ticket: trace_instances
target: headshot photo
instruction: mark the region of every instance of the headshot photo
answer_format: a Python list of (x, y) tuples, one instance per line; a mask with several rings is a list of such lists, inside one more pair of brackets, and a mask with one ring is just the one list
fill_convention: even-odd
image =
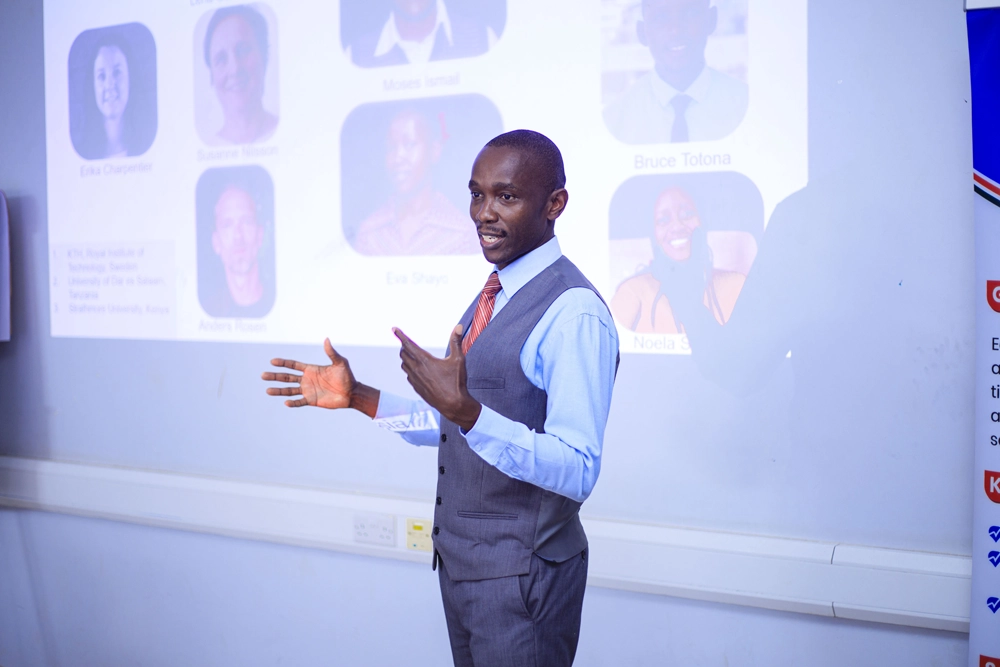
[(603, 0), (602, 98), (605, 124), (615, 139), (629, 144), (676, 143), (720, 140), (735, 131), (746, 114), (749, 96), (747, 82), (747, 0)]
[(506, 0), (366, 0), (366, 2), (341, 2), (341, 44), (351, 61), (360, 67), (376, 67), (411, 64), (423, 64), (427, 62), (479, 56), (490, 50), (502, 34), (506, 20)]
[(68, 63), (70, 137), (75, 150), (84, 159), (93, 160), (137, 156), (146, 152), (152, 144), (157, 131), (157, 76), (155, 43), (150, 30), (138, 22), (88, 30), (77, 36), (70, 49)]
[(344, 124), (341, 137), (343, 222), (345, 236), (353, 248), (362, 255), (381, 256), (477, 254), (481, 252), (478, 236), (469, 213), (469, 168), (484, 143), (503, 131), (499, 113), (489, 99), (476, 95), (456, 96), (364, 105), (352, 111)]
[(198, 294), (201, 306), (209, 316), (231, 318), (261, 318), (268, 314), (275, 301), (274, 232), (274, 197), (272, 179), (263, 168), (254, 165), (208, 169), (199, 179), (196, 193)]
[(637, 176), (625, 182), (614, 195), (609, 214), (611, 276), (615, 287), (609, 305), (617, 323), (626, 329), (639, 333), (675, 334), (684, 332), (684, 318), (705, 310), (722, 326), (729, 320), (757, 253), (758, 242), (763, 231), (763, 203), (757, 187), (741, 173), (715, 173), (660, 176)]
[(200, 138), (207, 146), (260, 143), (269, 140), (277, 128), (279, 120), (278, 58), (276, 17), (270, 7), (261, 2), (228, 6), (207, 12), (199, 19), (194, 32), (194, 88), (195, 124)]

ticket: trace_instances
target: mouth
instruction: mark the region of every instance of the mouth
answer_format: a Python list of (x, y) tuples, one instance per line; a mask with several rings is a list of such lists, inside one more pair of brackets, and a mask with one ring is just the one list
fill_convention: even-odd
[(228, 92), (244, 92), (249, 86), (249, 77), (238, 75), (229, 77), (224, 83), (223, 89)]
[(492, 248), (498, 245), (505, 237), (505, 235), (501, 233), (491, 233), (480, 231), (479, 234), (481, 246), (486, 249)]
[(675, 45), (668, 48), (671, 53), (678, 53), (682, 52), (687, 49), (687, 44), (682, 44), (678, 45)]
[(683, 238), (679, 238), (669, 241), (669, 245), (677, 249), (683, 248), (689, 246), (691, 241), (687, 236)]

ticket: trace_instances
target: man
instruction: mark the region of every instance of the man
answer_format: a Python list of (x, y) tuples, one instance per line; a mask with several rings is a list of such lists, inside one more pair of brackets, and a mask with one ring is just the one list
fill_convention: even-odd
[(393, 8), (380, 31), (362, 35), (349, 46), (353, 63), (363, 67), (374, 67), (407, 64), (425, 64), (430, 61), (478, 56), (487, 52), (497, 40), (496, 33), (477, 16), (465, 16), (449, 10), (444, 0), (393, 0)]
[(478, 244), (464, 216), (445, 195), (433, 187), (433, 170), (441, 157), (444, 142), (440, 123), (433, 123), (424, 115), (411, 108), (397, 114), (389, 124), (385, 156), (385, 168), (393, 189), (389, 200), (362, 222), (351, 245), (364, 255), (423, 255), (472, 254), (478, 251)]
[(264, 244), (265, 232), (263, 222), (259, 219), (257, 202), (245, 186), (233, 183), (224, 187), (214, 206), (214, 227), (211, 237), (212, 249), (221, 261), (226, 282), (204, 306), (209, 314), (216, 317), (238, 317), (257, 318), (262, 317), (270, 311), (274, 301), (273, 285), (262, 279), (259, 258), (260, 252)]
[(553, 227), (568, 201), (561, 155), (552, 142), (536, 132), (518, 130), (495, 137), (477, 156), (470, 181), (471, 211), (484, 256), (496, 269), (451, 336), (447, 358), (433, 358), (397, 329), (404, 371), (422, 401), (410, 401), (384, 394), (355, 380), (347, 361), (325, 342), (331, 366), (317, 366), (276, 358), (271, 364), (297, 370), (302, 374), (263, 373), (264, 380), (292, 383), (292, 387), (268, 388), (268, 394), (294, 397), (286, 405), (357, 409), (402, 434), (410, 443), (439, 445), (438, 491), (433, 536), (444, 606), (455, 665), (538, 667), (571, 665), (576, 650), (586, 578), (587, 541), (578, 517), (579, 505), (589, 496), (599, 472), (602, 443), (617, 363), (618, 340), (608, 309), (590, 284), (560, 251)]
[(708, 37), (715, 31), (718, 19), (716, 7), (710, 5), (710, 0), (642, 0), (642, 19), (637, 24), (638, 40), (649, 49), (655, 64), (654, 70), (640, 77), (624, 95), (605, 109), (604, 116), (607, 127), (618, 140), (632, 144), (671, 142), (706, 141), (720, 139), (734, 131), (744, 117), (748, 103), (747, 85), (706, 65), (705, 52)]

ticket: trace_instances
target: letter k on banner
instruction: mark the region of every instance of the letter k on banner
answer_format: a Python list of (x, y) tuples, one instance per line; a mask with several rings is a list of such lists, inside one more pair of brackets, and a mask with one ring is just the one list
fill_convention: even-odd
[(1000, 504), (1000, 472), (986, 470), (984, 483), (986, 494), (992, 502)]

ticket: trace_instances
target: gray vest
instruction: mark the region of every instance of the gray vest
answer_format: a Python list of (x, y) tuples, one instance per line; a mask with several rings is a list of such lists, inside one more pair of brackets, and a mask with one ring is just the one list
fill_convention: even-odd
[[(439, 473), (434, 523), (435, 564), (439, 554), (452, 580), (480, 580), (528, 573), (532, 552), (549, 561), (562, 562), (580, 553), (588, 544), (578, 514), (581, 503), (508, 476), (487, 463), (469, 447), (458, 426), (442, 417), (439, 450)], [(578, 269), (563, 256), (522, 287), (486, 327), (470, 349), (466, 359), (469, 393), (479, 402), (506, 417), (524, 424), (538, 433), (544, 432), (548, 396), (526, 378), (520, 364), (520, 350), (531, 331), (555, 299), (568, 288), (583, 287), (596, 291)], [(460, 321), (467, 332), (478, 301), (477, 296)]]

